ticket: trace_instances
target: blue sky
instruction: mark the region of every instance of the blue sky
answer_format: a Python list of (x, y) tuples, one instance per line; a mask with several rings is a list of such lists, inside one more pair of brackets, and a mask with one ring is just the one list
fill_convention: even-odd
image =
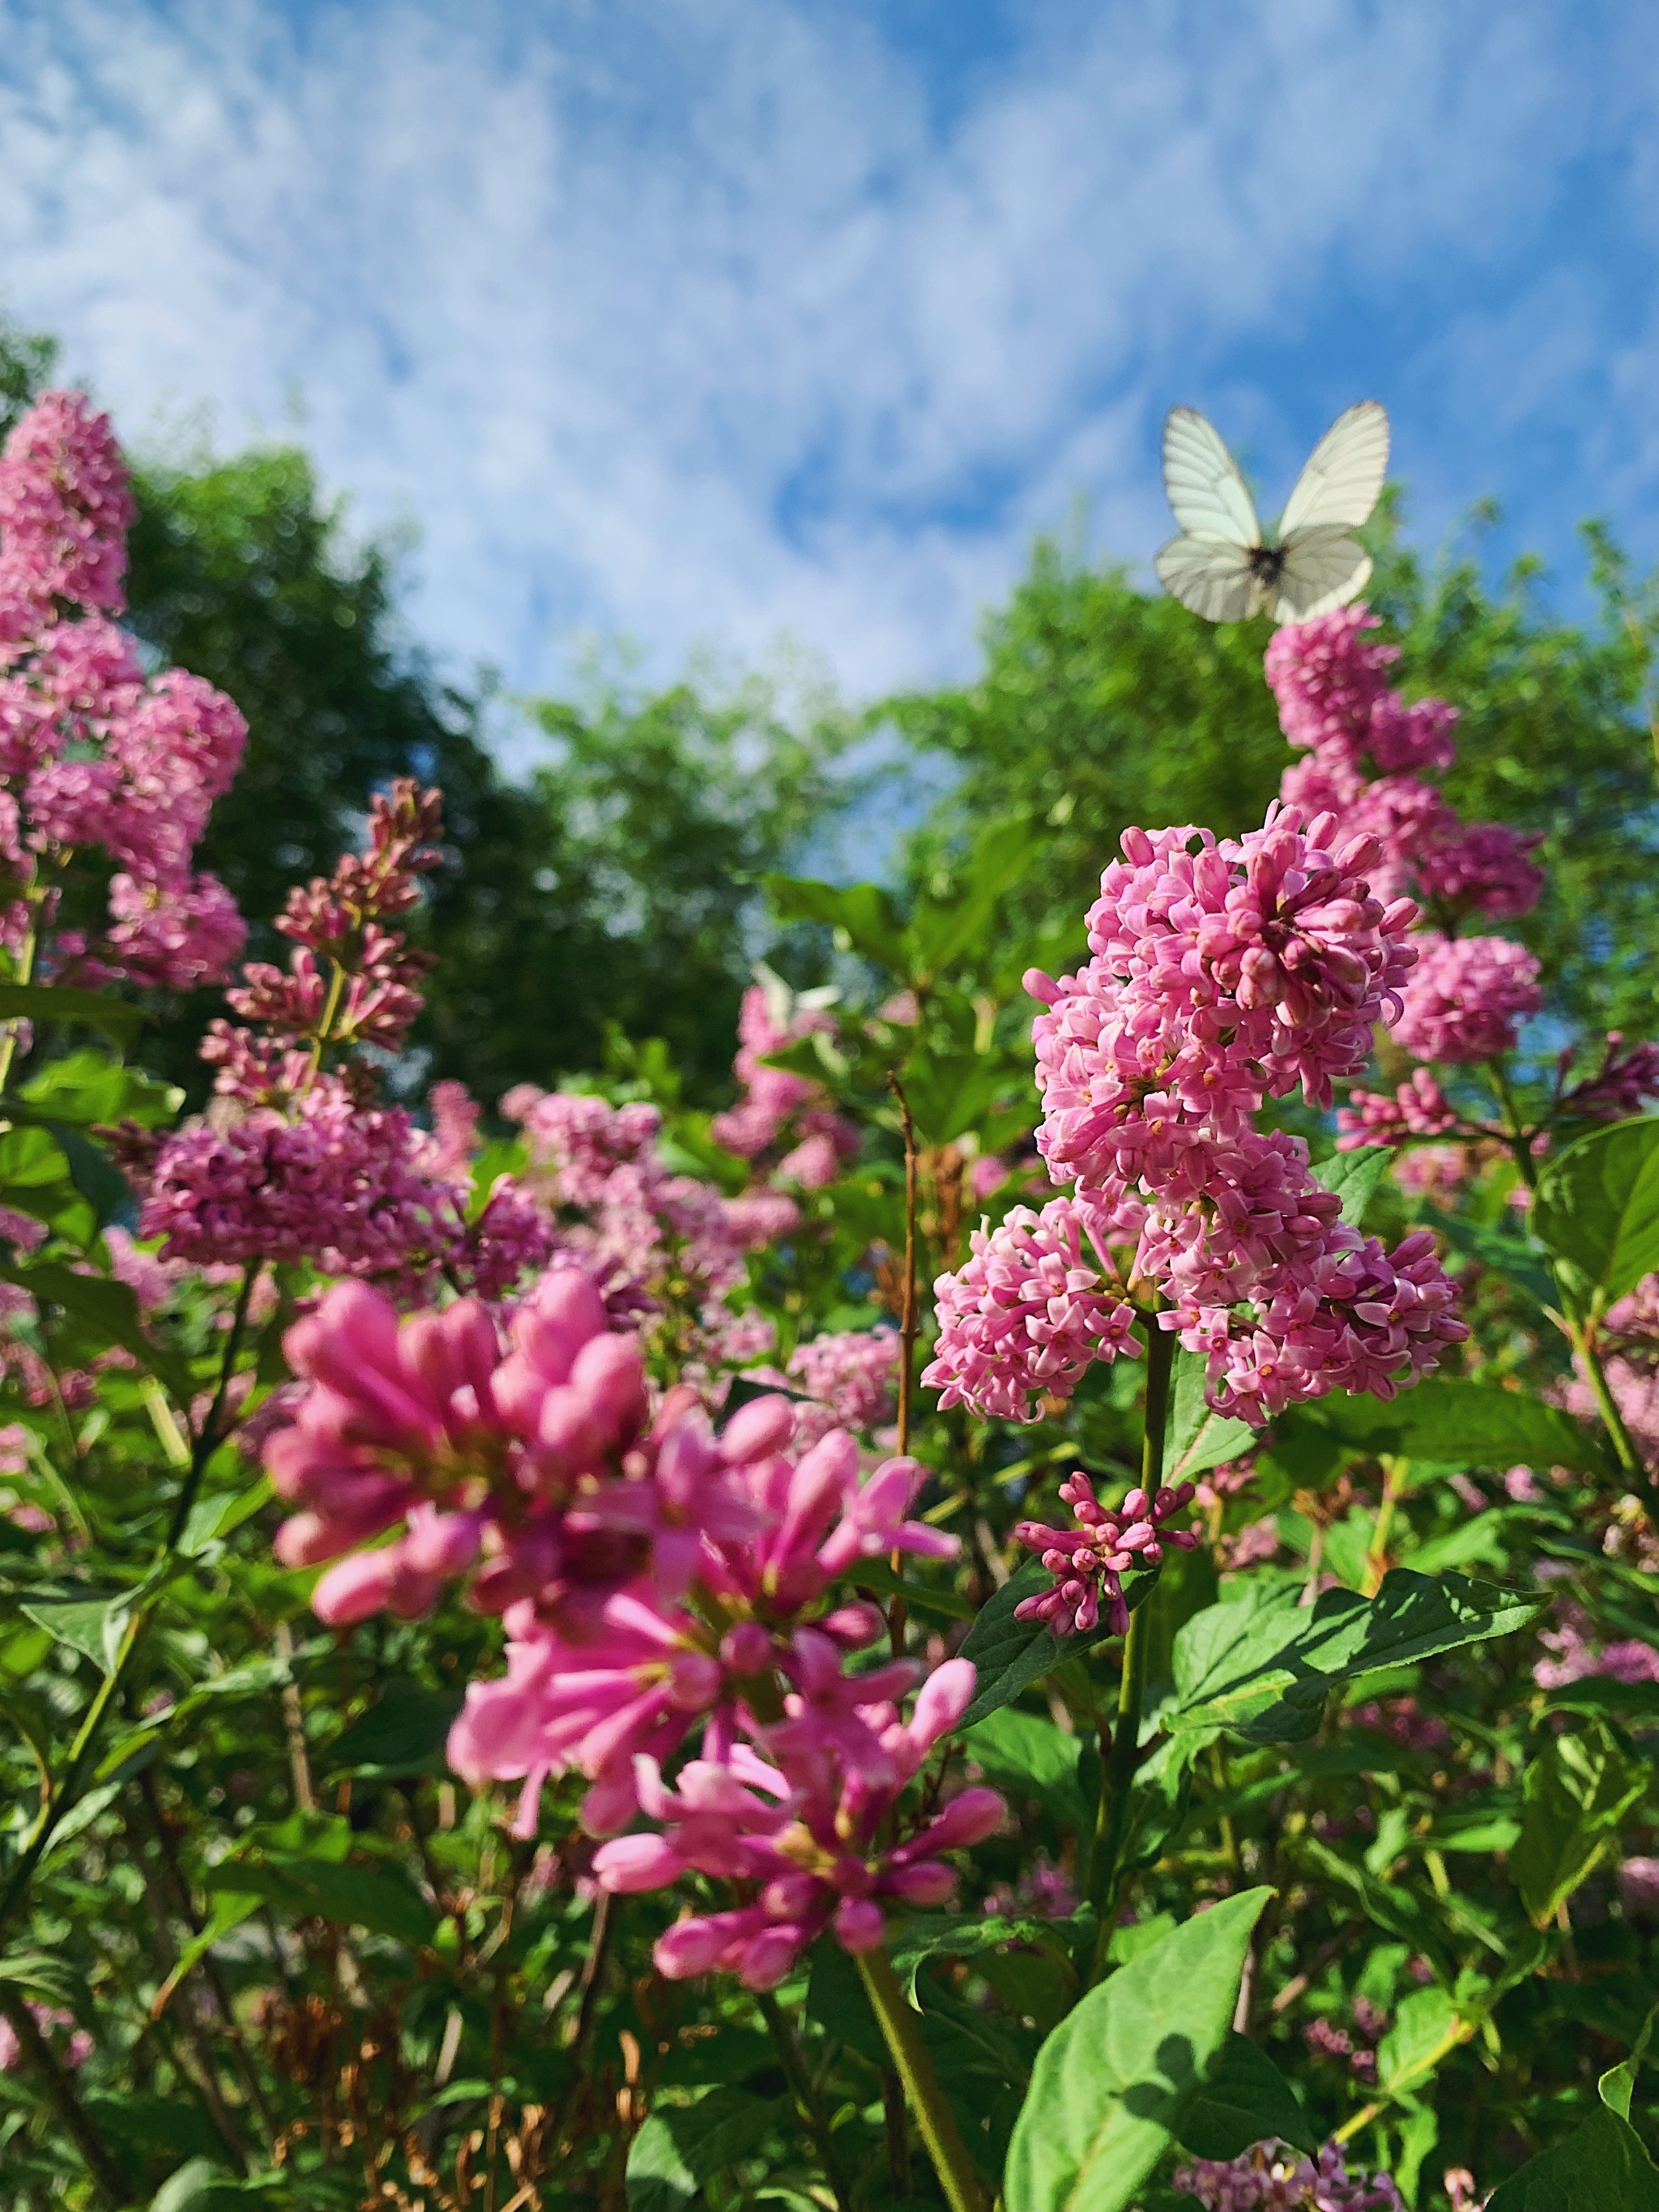
[(1156, 469), (1159, 420), (1176, 399), (1209, 411), (1277, 506), (1310, 443), (1340, 407), (1369, 392), (1389, 404), (1415, 538), (1432, 548), (1484, 494), (1504, 504), (1493, 550), (1540, 550), (1575, 605), (1577, 520), (1602, 513), (1644, 561), (1659, 558), (1659, 37), (1644, 5), (1272, 0), (1272, 4), (965, 0), (0, 0), (0, 295), (24, 321), (62, 334), (68, 372), (88, 379), (136, 445), (300, 430), (362, 526), (412, 528), (408, 624), (459, 672), (487, 659), (517, 688), (565, 683), (592, 639), (629, 634), (663, 674), (703, 647), (747, 664), (792, 637), (854, 696), (970, 670), (977, 616), (1018, 574), (1033, 533), (1086, 509), (1091, 548), (1145, 564), (1168, 530)]

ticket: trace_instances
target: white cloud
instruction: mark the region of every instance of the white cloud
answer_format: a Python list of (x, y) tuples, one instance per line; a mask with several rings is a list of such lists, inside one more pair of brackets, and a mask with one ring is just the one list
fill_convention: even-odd
[[(1156, 420), (1173, 397), (1198, 398), (1275, 482), (1361, 385), (1413, 400), (1401, 447), (1433, 515), (1493, 483), (1519, 429), (1607, 390), (1601, 345), (1609, 307), (1592, 237), (1553, 285), (1527, 264), (1585, 146), (1636, 129), (1656, 66), (1613, 9), (1602, 39), (1537, 1), (1504, 13), (1300, 0), (1244, 11), (1131, 4), (1033, 18), (1024, 49), (939, 121), (922, 60), (882, 37), (881, 12), (787, 0), (608, 0), (608, 5), (338, 4), (287, 13), (254, 1), (0, 0), (0, 283), (25, 319), (58, 329), (131, 435), (162, 409), (212, 399), (223, 439), (283, 426), (295, 388), (320, 465), (370, 524), (406, 514), (422, 531), (411, 624), (457, 660), (487, 656), (524, 687), (557, 681), (574, 632), (625, 629), (674, 659), (697, 638), (753, 654), (787, 629), (860, 691), (966, 666), (976, 610), (1016, 573), (1030, 534), (1088, 492), (1103, 544), (1147, 552), (1166, 528), (1155, 475)], [(1639, 392), (1641, 467), (1621, 483), (1638, 508), (1651, 496), (1659, 408)], [(1651, 343), (1631, 332), (1615, 372), (1630, 394)], [(1607, 222), (1649, 224), (1610, 185)]]

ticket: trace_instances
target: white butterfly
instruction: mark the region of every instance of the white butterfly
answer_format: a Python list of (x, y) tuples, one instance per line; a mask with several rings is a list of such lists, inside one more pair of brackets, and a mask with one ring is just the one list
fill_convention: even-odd
[(1386, 472), (1389, 443), (1388, 416), (1380, 403), (1367, 399), (1344, 411), (1322, 439), (1301, 473), (1284, 512), (1276, 544), (1267, 545), (1243, 480), (1220, 437), (1206, 418), (1191, 408), (1175, 406), (1165, 419), (1163, 454), (1164, 489), (1182, 532), (1160, 549), (1154, 565), (1167, 590), (1184, 605), (1214, 623), (1245, 619), (1267, 607), (1279, 624), (1305, 621), (1357, 598), (1371, 573), (1370, 559), (1350, 533), (1364, 523), (1376, 504)]

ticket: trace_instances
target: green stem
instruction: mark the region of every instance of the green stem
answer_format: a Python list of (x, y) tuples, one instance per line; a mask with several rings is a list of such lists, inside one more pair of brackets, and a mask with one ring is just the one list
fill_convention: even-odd
[(78, 2099), (70, 2075), (58, 2062), (21, 1993), (13, 1985), (0, 1985), (0, 2011), (11, 2027), (22, 2051), (39, 2079), (61, 2125), (74, 2142), (100, 2198), (113, 2209), (126, 2206), (131, 2200), (131, 2187)]
[[(908, 1455), (913, 1420), (915, 1346), (918, 1330), (917, 1291), (917, 1255), (918, 1158), (914, 1121), (906, 1095), (896, 1073), (889, 1071), (888, 1086), (898, 1105), (904, 1145), (905, 1177), (905, 1248), (901, 1321), (901, 1361), (898, 1378), (897, 1451), (900, 1457)], [(894, 1657), (903, 1656), (908, 1610), (907, 1601), (902, 1589), (893, 1592), (888, 1609), (890, 1643)], [(896, 1550), (890, 1559), (894, 1576), (902, 1576), (902, 1554)]]
[[(15, 974), (11, 980), (24, 986), (31, 982), (39, 940), (38, 921), (40, 908), (36, 900), (32, 897), (30, 925), (16, 958)], [(0, 1093), (3, 1093), (9, 1083), (16, 1046), (19, 1021), (11, 1020), (0, 1026)]]
[(823, 2106), (808, 2075), (792, 2026), (775, 1997), (768, 1992), (759, 1992), (756, 1999), (802, 2118), (817, 2150), (823, 2170), (825, 2181), (839, 2212), (852, 2212), (854, 2199)]
[[(1114, 1917), (1121, 1859), (1127, 1837), (1133, 1779), (1139, 1756), (1139, 1741), (1146, 1668), (1146, 1617), (1144, 1605), (1131, 1613), (1123, 1648), (1116, 1716), (1109, 1740), (1103, 1726), (1101, 1746), (1101, 1790), (1090, 1885), (1099, 1917), (1091, 1981), (1103, 1974)], [(1162, 1485), (1165, 1437), (1176, 1344), (1175, 1335), (1158, 1328), (1155, 1315), (1145, 1317), (1147, 1367), (1140, 1485), (1151, 1498)]]
[(174, 1556), (206, 1467), (217, 1443), (219, 1423), (234, 1369), (251, 1294), (263, 1262), (256, 1262), (246, 1272), (227, 1338), (217, 1388), (210, 1412), (195, 1439), (190, 1467), (172, 1516), (167, 1538), (146, 1581), (149, 1594), (131, 1613), (112, 1662), (89, 1705), (70, 1747), (67, 1769), (62, 1777), (43, 1789), (39, 1813), (0, 1898), (0, 1931), (5, 1928), (26, 1892), (58, 1829), (77, 1801), (93, 1759), (104, 1717), (119, 1694), (149, 1620), (161, 1599), (166, 1568)]
[(920, 2030), (919, 2016), (906, 1999), (884, 1947), (856, 1954), (856, 1964), (952, 2212), (986, 2212), (987, 2191), (938, 2080)]
[[(1553, 1258), (1549, 1261), (1570, 1341), (1583, 1363), (1601, 1419), (1620, 1468), (1640, 1498), (1656, 1527), (1659, 1527), (1659, 1496), (1611, 1391), (1595, 1338), (1594, 1321), (1576, 1312), (1576, 1303), (1559, 1264)], [(1522, 1121), (1506, 1073), (1499, 1060), (1491, 1062), (1491, 1072), (1508, 1121), (1506, 1138), (1520, 1173), (1530, 1190), (1536, 1191), (1539, 1179), (1530, 1149), (1530, 1138)]]

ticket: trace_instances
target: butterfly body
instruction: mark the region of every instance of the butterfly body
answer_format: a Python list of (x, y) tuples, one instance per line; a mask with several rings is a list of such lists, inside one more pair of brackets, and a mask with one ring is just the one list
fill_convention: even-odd
[(1267, 544), (1240, 472), (1214, 428), (1194, 409), (1174, 407), (1166, 418), (1164, 445), (1164, 484), (1182, 532), (1160, 550), (1154, 564), (1167, 589), (1184, 605), (1212, 622), (1246, 619), (1267, 608), (1279, 623), (1308, 620), (1358, 596), (1371, 572), (1370, 558), (1352, 534), (1369, 517), (1382, 488), (1389, 448), (1387, 416), (1378, 402), (1365, 401), (1346, 411), (1320, 441), (1287, 501), (1278, 543)]

